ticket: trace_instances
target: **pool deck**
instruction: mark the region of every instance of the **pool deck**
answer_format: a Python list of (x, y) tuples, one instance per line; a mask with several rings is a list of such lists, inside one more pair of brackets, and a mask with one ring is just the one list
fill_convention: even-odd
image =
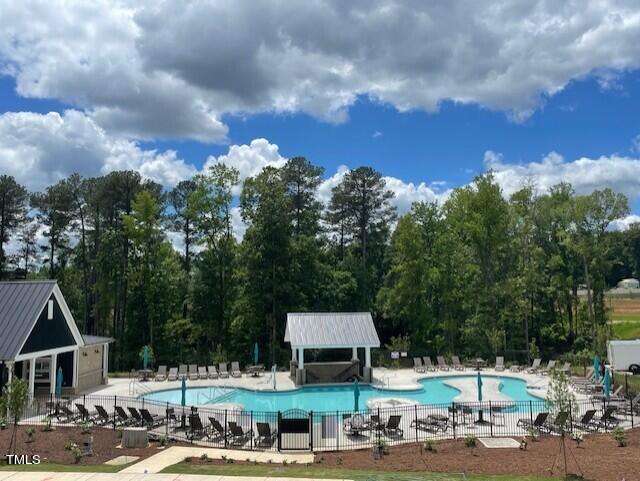
[[(411, 369), (374, 368), (372, 386), (383, 389), (401, 391), (421, 388), (420, 379), (446, 376), (455, 377), (476, 375), (476, 370), (454, 371), (455, 370), (418, 373)], [(108, 384), (84, 393), (96, 395), (137, 397), (153, 391), (177, 389), (181, 389), (181, 381), (149, 381), (145, 382), (133, 381), (127, 378), (110, 378)], [(260, 377), (252, 377), (245, 375), (239, 378), (196, 380), (187, 380), (188, 388), (208, 387), (212, 386), (232, 388), (241, 388), (260, 391), (273, 391), (273, 379), (270, 372)], [(515, 373), (508, 370), (497, 372), (493, 369), (484, 369), (481, 374), (486, 377), (495, 376), (512, 377), (526, 381), (529, 393), (535, 396), (544, 398), (549, 384), (549, 376), (519, 372)], [(463, 402), (469, 399), (476, 400), (476, 379), (462, 379), (452, 381), (452, 385), (462, 391), (457, 402)], [(504, 400), (504, 395), (498, 391), (499, 384), (487, 378), (483, 386), (483, 393), (486, 400)], [(296, 387), (290, 377), (288, 372), (277, 372), (276, 377), (276, 391), (294, 390)], [(387, 397), (393, 397), (393, 393), (387, 393)]]

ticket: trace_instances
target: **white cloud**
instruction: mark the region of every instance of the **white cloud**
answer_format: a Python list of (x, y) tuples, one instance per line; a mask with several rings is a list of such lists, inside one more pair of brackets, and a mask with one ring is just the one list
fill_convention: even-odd
[(93, 176), (120, 169), (131, 169), (139, 171), (144, 177), (169, 186), (194, 174), (196, 169), (177, 158), (175, 151), (158, 152), (154, 150), (143, 150), (134, 142), (118, 137), (110, 136), (91, 119), (81, 112), (69, 109), (61, 115), (55, 112), (44, 114), (25, 112), (14, 113), (10, 112), (0, 115), (0, 171), (14, 177), (33, 191), (39, 190), (75, 172), (85, 176)]
[(376, 130), (372, 135), (372, 139), (373, 137), (374, 139), (382, 136), (383, 135), (381, 131)]
[(597, 189), (610, 188), (616, 192), (623, 193), (633, 200), (640, 194), (640, 159), (616, 155), (604, 156), (594, 159), (584, 157), (571, 161), (567, 161), (558, 153), (552, 152), (547, 155), (539, 162), (532, 162), (524, 164), (511, 164), (504, 162), (502, 155), (489, 150), (485, 154), (485, 167), (493, 171), (496, 180), (501, 186), (507, 197), (518, 190), (531, 181), (540, 191), (545, 192), (551, 187), (561, 182), (569, 182), (578, 194), (587, 194)]
[(637, 134), (632, 140), (631, 152), (640, 153), (640, 134)]
[(609, 226), (610, 230), (619, 230), (623, 231), (629, 229), (630, 226), (634, 224), (640, 224), (640, 215), (631, 214), (624, 218), (613, 221)]
[(550, 2), (543, 0), (476, 2), (402, 2), (398, 1), (346, 2), (339, 0), (300, 2), (249, 2), (200, 0), (186, 3), (170, 1), (97, 0), (90, 2), (68, 2), (61, 0), (0, 0), (0, 71), (15, 78), (20, 96), (60, 99), (86, 111), (101, 127), (136, 138), (190, 138), (210, 142), (224, 141), (228, 130), (221, 120), (223, 115), (262, 112), (303, 112), (331, 122), (342, 122), (360, 95), (392, 105), (402, 111), (416, 109), (435, 111), (443, 100), (473, 104), (508, 112), (514, 119), (525, 119), (548, 97), (563, 89), (572, 80), (594, 75), (605, 88), (612, 88), (627, 70), (640, 67), (640, 11), (634, 1), (610, 0), (595, 2)]

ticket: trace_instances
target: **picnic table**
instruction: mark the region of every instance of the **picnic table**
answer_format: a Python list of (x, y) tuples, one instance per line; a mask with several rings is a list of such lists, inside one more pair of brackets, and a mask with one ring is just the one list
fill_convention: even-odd
[(248, 365), (246, 368), (248, 374), (252, 377), (258, 377), (264, 374), (265, 369), (263, 364), (257, 364), (255, 365)]
[(153, 370), (149, 369), (141, 369), (137, 371), (138, 379), (141, 381), (147, 381), (153, 377)]

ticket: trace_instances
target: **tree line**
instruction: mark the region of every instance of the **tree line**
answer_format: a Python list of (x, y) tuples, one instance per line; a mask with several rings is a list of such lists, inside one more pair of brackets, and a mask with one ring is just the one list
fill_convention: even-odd
[[(371, 311), (384, 343), (400, 343), (414, 352), (490, 356), (503, 352), (517, 360), (541, 349), (551, 352), (601, 350), (608, 335), (605, 290), (621, 278), (640, 274), (640, 226), (621, 232), (610, 229), (611, 223), (629, 213), (627, 198), (608, 189), (578, 196), (568, 184), (558, 184), (542, 195), (530, 184), (506, 199), (490, 172), (476, 178), (470, 185), (456, 189), (443, 204), (416, 202), (409, 213), (398, 216), (382, 174), (367, 166), (346, 172), (325, 206), (317, 194), (325, 171), (302, 157), (293, 157), (282, 168), (266, 167), (257, 175), (240, 182), (238, 171), (220, 163), (168, 190), (133, 171), (118, 171), (90, 179), (74, 174), (34, 194), (7, 175), (0, 176), (0, 275), (2, 279), (56, 278), (83, 333), (113, 336), (112, 369), (125, 370), (138, 365), (141, 346), (150, 345), (159, 363), (206, 362), (234, 358), (250, 361), (255, 343), (259, 343), (262, 361), (286, 364), (289, 354), (283, 340), (287, 311)], [(237, 207), (247, 228), (238, 241), (231, 216)]]

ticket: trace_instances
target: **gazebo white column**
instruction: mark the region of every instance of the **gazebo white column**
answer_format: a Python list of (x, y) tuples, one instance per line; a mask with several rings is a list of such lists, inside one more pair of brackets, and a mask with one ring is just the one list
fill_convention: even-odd
[(73, 361), (72, 382), (72, 388), (76, 388), (78, 384), (79, 360), (78, 362), (79, 354), (79, 350), (74, 348), (73, 353)]
[(300, 369), (304, 369), (304, 348), (299, 348), (298, 362), (299, 360), (298, 367)]
[(109, 349), (109, 345), (107, 344), (103, 344), (103, 355), (102, 376), (102, 383), (106, 384), (108, 381), (108, 365)]
[(292, 348), (292, 361), (297, 361), (297, 348)]
[(354, 346), (353, 348), (352, 346), (352, 360), (356, 360), (358, 359), (358, 355), (357, 350), (358, 348)]
[(30, 399), (34, 398), (35, 386), (35, 372), (36, 358), (33, 358), (29, 359), (29, 378), (28, 382), (29, 394)]
[(365, 367), (370, 368), (371, 366), (371, 349), (370, 347), (366, 347), (365, 350)]
[(50, 362), (50, 393), (55, 394), (56, 387), (57, 383), (57, 354), (52, 354)]

